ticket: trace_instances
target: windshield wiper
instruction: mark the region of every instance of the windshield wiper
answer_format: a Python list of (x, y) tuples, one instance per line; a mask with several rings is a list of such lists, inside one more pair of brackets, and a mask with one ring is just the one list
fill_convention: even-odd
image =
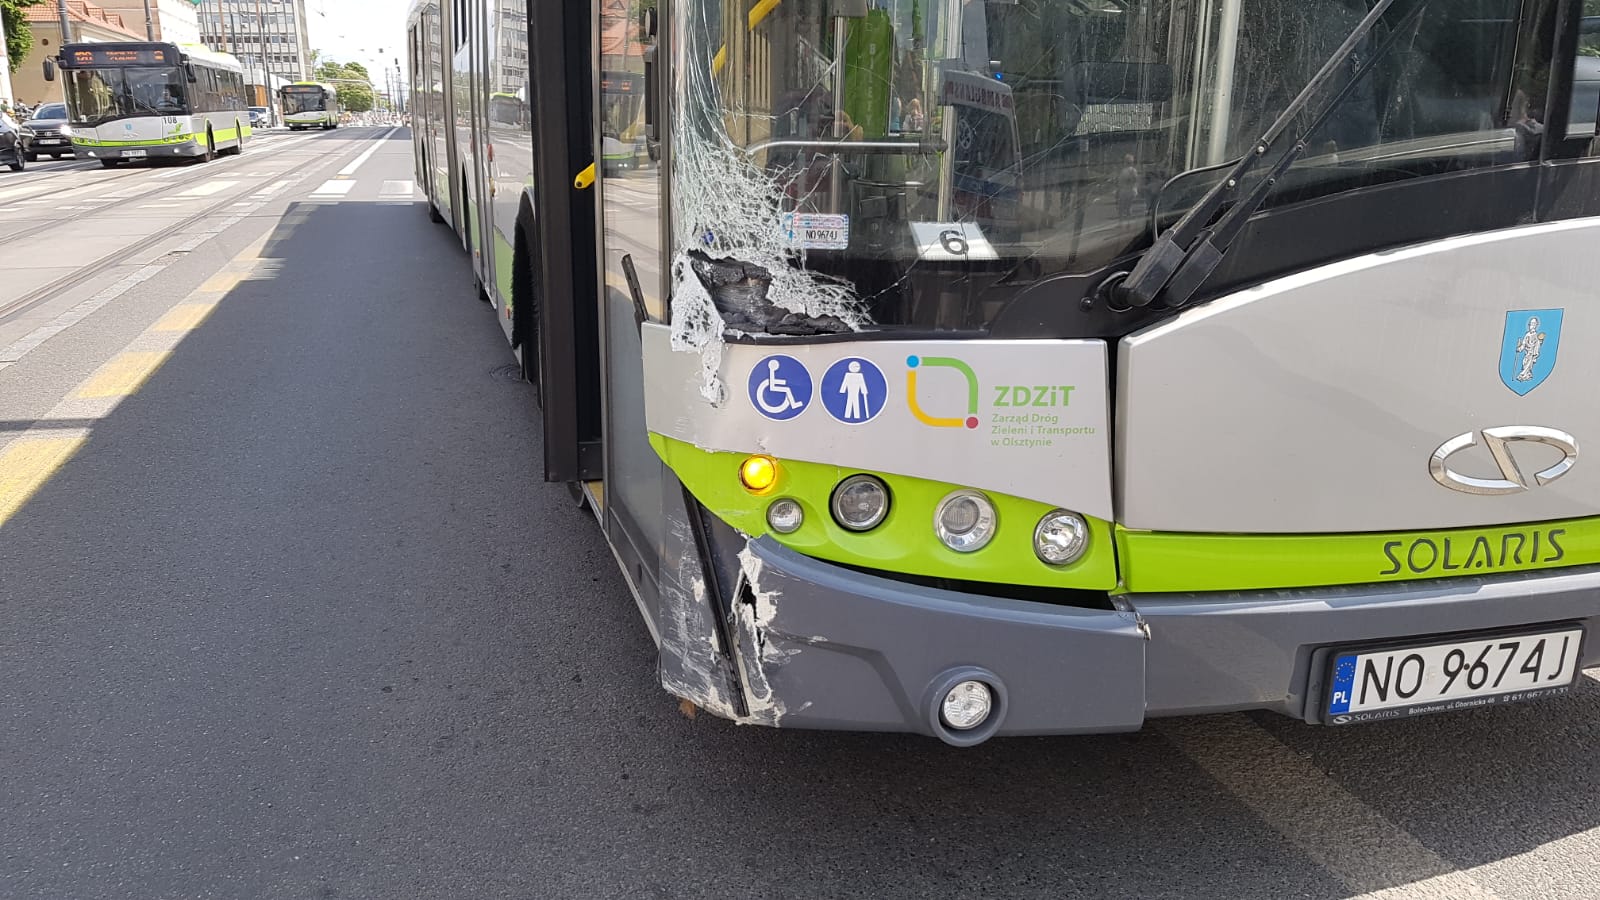
[(1161, 234), (1130, 271), (1111, 276), (1099, 289), (1107, 304), (1119, 310), (1153, 305), (1176, 310), (1189, 302), (1242, 231), (1248, 218), (1262, 205), (1279, 178), (1306, 149), (1305, 142), (1337, 108), (1428, 3), (1421, 0), (1375, 53), (1359, 64), (1347, 82), (1247, 194), (1239, 195), (1245, 176), (1264, 163), (1266, 155), (1320, 90), (1333, 81), (1345, 63), (1355, 58), (1360, 45), (1396, 0), (1379, 0), (1251, 148), (1176, 224)]

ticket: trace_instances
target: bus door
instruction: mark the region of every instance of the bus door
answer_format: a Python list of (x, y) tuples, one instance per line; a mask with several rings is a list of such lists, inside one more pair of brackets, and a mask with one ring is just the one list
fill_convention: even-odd
[(592, 485), (598, 506), (604, 501), (603, 469), (599, 311), (596, 289), (599, 267), (596, 249), (596, 191), (588, 175), (596, 161), (591, 138), (594, 79), (592, 74), (590, 8), (582, 3), (529, 4), (527, 78), (532, 167), (517, 230), (518, 250), (525, 258), (532, 302), (518, 307), (523, 311), (515, 327), (521, 342), (524, 372), (536, 385), (543, 430), (543, 468), (546, 480)]
[(488, 182), (489, 167), (493, 165), (486, 154), (489, 141), (488, 99), (490, 78), (488, 47), (489, 25), (485, 20), (488, 5), (483, 3), (468, 4), (472, 23), (469, 45), (468, 93), (472, 128), (466, 132), (469, 141), (468, 156), (475, 163), (468, 168), (474, 213), (472, 234), (474, 265), (486, 298), (495, 305), (492, 230), (493, 213)]
[(654, 584), (671, 525), (663, 507), (664, 466), (649, 443), (644, 414), (645, 379), (640, 342), (640, 318), (664, 321), (661, 171), (643, 150), (646, 128), (644, 105), (633, 92), (643, 86), (647, 44), (636, 5), (623, 0), (596, 0), (597, 52), (601, 73), (593, 134), (600, 164), (597, 184), (601, 221), (601, 319), (605, 372), (605, 415), (606, 529), (614, 545), (626, 545), (637, 555), (642, 574), (634, 583), (647, 604), (660, 588)]

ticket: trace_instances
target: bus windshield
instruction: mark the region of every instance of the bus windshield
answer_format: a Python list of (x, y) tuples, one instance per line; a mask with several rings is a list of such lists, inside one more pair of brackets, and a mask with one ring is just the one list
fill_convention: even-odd
[(67, 69), (65, 86), (72, 124), (93, 125), (119, 118), (144, 115), (179, 115), (187, 112), (186, 80), (182, 71), (174, 66), (144, 67)]
[(300, 89), (284, 88), (283, 93), (283, 111), (287, 114), (324, 111), (326, 107), (324, 92), (322, 88)]
[[(679, 101), (692, 109), (680, 140), (716, 144), (728, 164), (753, 168), (773, 188), (782, 214), (810, 215), (823, 225), (798, 237), (808, 268), (852, 284), (880, 323), (910, 320), (907, 272), (915, 265), (983, 271), (988, 283), (1098, 270), (1137, 252), (1215, 182), (1222, 166), (1245, 152), (1356, 27), (1369, 7), (1365, 0), (1226, 0), (1194, 4), (1159, 0), (870, 0), (856, 17), (835, 17), (840, 5), (816, 0), (756, 5), (761, 14), (724, 18), (723, 4), (705, 0), (691, 5)], [(1307, 150), (1269, 197), (1267, 207), (1406, 178), (1523, 161), (1536, 156), (1547, 86), (1533, 6), (1518, 0), (1398, 0), (1313, 109), (1345, 91), (1333, 113), (1308, 137)], [(704, 194), (703, 172), (679, 170), (673, 196)], [(993, 315), (969, 306), (939, 325), (980, 326)], [(1376, 54), (1380, 59), (1358, 82), (1349, 74)]]

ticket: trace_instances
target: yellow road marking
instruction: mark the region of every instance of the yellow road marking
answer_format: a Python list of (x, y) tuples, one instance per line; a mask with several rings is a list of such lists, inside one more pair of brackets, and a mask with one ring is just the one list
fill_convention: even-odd
[(195, 293), (212, 293), (225, 294), (232, 290), (248, 275), (248, 271), (236, 271), (224, 269), (211, 277), (199, 287)]
[(103, 366), (80, 387), (75, 396), (82, 399), (126, 396), (136, 392), (144, 382), (170, 355), (170, 351), (131, 351), (118, 354)]
[(155, 332), (176, 332), (192, 330), (200, 325), (216, 307), (216, 303), (182, 303), (173, 307), (148, 330)]
[(66, 438), (20, 438), (0, 453), (0, 527), (24, 505), (28, 500), (85, 441), (83, 436)]

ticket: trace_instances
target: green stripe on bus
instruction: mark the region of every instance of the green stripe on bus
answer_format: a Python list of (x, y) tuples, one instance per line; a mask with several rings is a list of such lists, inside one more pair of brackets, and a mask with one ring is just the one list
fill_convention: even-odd
[(90, 139), (74, 136), (72, 140), (75, 145), (96, 146), (124, 146), (128, 147), (172, 145), (195, 140), (194, 135), (187, 134), (166, 138), (118, 141)]
[(1600, 563), (1600, 516), (1493, 527), (1353, 534), (1279, 535), (1232, 535), (1154, 532), (1116, 528), (1118, 555), (1126, 588), (1134, 593), (1268, 589), (1358, 584), (1542, 570)]
[[(935, 509), (942, 498), (962, 486), (902, 475), (788, 459), (779, 460), (779, 482), (766, 494), (754, 496), (739, 482), (740, 465), (748, 454), (710, 451), (651, 432), (649, 442), (682, 483), (711, 513), (748, 535), (768, 535), (793, 550), (815, 558), (885, 571), (960, 580), (1066, 589), (1110, 590), (1117, 585), (1117, 564), (1110, 523), (1087, 516), (1091, 541), (1083, 557), (1068, 566), (1054, 567), (1041, 562), (1033, 551), (1033, 529), (1053, 505), (1004, 494), (985, 492), (996, 508), (997, 530), (989, 544), (973, 553), (959, 553), (943, 545), (932, 530)], [(883, 522), (869, 533), (850, 532), (835, 523), (828, 509), (832, 491), (843, 478), (860, 473), (874, 474), (888, 484), (893, 501)], [(779, 496), (798, 500), (804, 511), (803, 525), (791, 535), (772, 532), (766, 521), (766, 507)]]

